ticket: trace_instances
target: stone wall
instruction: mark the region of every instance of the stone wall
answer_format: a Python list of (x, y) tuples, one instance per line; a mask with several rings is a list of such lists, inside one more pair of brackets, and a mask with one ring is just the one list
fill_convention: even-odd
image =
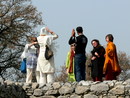
[(15, 82), (15, 83), (11, 81), (6, 81), (0, 82), (0, 98), (130, 98), (130, 78), (129, 80), (123, 81), (115, 81), (117, 80), (110, 81), (98, 82), (86, 81), (82, 81), (78, 83), (77, 82), (71, 83), (65, 83), (57, 82), (44, 85), (35, 83), (28, 84), (24, 83), (19, 83)]

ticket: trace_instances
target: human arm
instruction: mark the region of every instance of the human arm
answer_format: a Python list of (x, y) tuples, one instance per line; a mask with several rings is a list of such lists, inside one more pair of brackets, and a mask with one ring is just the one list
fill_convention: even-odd
[(27, 54), (29, 45), (27, 43), (24, 48), (24, 50), (21, 55), (22, 60), (23, 59), (27, 57), (26, 54)]
[(71, 33), (71, 36), (68, 43), (69, 43), (70, 46), (71, 44), (76, 43), (75, 30), (73, 29)]
[(46, 28), (47, 32), (51, 33), (53, 36), (53, 40), (57, 39), (58, 37), (58, 36), (55, 32), (51, 31), (47, 26)]
[(107, 54), (111, 59), (114, 55), (114, 52), (116, 48), (114, 44), (113, 43), (109, 43), (107, 51), (109, 51), (107, 53), (109, 54)]
[(38, 44), (38, 42), (33, 42), (28, 45), (29, 49), (32, 45)]

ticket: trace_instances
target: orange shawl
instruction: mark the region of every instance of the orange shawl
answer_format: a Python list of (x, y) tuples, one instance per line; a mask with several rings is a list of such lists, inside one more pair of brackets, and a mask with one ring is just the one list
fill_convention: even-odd
[(118, 61), (117, 52), (116, 51), (116, 47), (114, 43), (113, 42), (109, 42), (107, 45), (106, 49), (105, 60), (103, 71), (105, 74), (108, 66), (108, 63), (111, 64), (112, 68), (112, 70), (115, 74), (116, 72), (116, 75), (119, 75), (121, 71)]

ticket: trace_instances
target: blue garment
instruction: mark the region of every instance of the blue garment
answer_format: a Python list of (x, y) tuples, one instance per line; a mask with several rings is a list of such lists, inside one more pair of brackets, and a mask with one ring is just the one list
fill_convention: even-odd
[(22, 63), (21, 61), (20, 69), (22, 73), (26, 73), (26, 59), (23, 59)]
[(29, 53), (27, 54), (27, 58), (26, 65), (27, 63), (27, 68), (36, 68), (37, 64), (37, 54), (35, 53)]
[(75, 57), (75, 64), (74, 68), (76, 69), (74, 69), (75, 73), (74, 71), (76, 80), (78, 82), (82, 80), (85, 80), (86, 75), (85, 71), (86, 73), (86, 68), (85, 64), (86, 62), (86, 58), (85, 54), (76, 54)]

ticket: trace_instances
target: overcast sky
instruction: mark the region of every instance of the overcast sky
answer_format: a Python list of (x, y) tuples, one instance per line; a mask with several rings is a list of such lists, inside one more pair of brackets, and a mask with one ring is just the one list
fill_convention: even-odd
[[(113, 34), (114, 38), (114, 43), (115, 43), (117, 47), (117, 51), (122, 51), (130, 55), (130, 0), (32, 0), (32, 4), (37, 7), (38, 11), (43, 13), (42, 14), (43, 20), (46, 25), (57, 34), (59, 35), (59, 37), (56, 41), (59, 46), (59, 48), (57, 48), (57, 52), (55, 58), (55, 63), (57, 67), (58, 67), (65, 64), (66, 56), (69, 49), (68, 41), (70, 37), (72, 29), (74, 28), (74, 29), (78, 26), (82, 26), (84, 30), (84, 34), (88, 37), (88, 44), (86, 50), (87, 53), (91, 53), (90, 52), (92, 48), (91, 44), (91, 40), (95, 39), (95, 38), (99, 40), (101, 44), (101, 45), (105, 46), (106, 45), (105, 36), (110, 33)], [(41, 26), (36, 29), (40, 32), (40, 28), (43, 26)]]

